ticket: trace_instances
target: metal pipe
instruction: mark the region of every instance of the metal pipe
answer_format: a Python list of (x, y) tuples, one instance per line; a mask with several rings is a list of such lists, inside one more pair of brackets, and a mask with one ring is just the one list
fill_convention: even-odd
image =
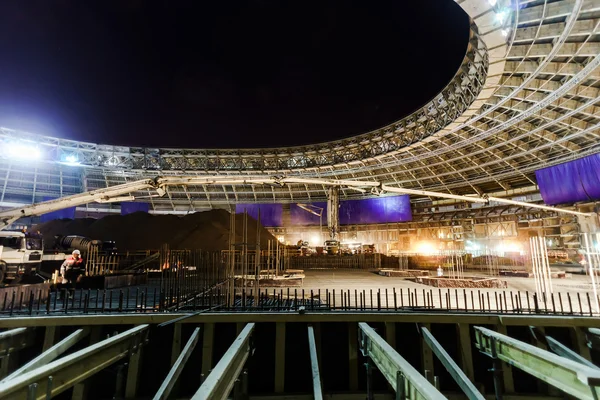
[(587, 213), (576, 211), (568, 210), (560, 208), (531, 203), (505, 199), (496, 197), (487, 197), (487, 200), (505, 204), (517, 205), (526, 207), (535, 208), (551, 211), (559, 213), (563, 213), (588, 217), (596, 214), (591, 213)]

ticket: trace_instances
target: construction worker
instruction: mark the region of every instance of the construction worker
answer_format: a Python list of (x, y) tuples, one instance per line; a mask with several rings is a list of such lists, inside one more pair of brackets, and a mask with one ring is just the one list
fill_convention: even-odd
[(75, 283), (78, 278), (82, 273), (83, 259), (79, 250), (74, 250), (71, 256), (66, 259), (63, 263), (61, 267), (60, 272), (62, 276), (62, 284)]

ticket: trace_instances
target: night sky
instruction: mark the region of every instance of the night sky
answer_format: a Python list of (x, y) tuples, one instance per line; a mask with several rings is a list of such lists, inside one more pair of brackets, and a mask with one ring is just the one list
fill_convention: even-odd
[(363, 133), (402, 118), (432, 98), (455, 74), (465, 53), (468, 39), (468, 17), (452, 0), (336, 1), (154, 1), (10, 0), (0, 2), (0, 126), (66, 138), (110, 144), (173, 147), (267, 147), (316, 143)]

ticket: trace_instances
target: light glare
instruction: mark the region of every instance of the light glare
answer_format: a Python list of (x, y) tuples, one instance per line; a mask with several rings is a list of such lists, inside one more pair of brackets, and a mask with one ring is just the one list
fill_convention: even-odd
[(69, 164), (79, 164), (78, 156), (76, 155), (70, 154), (72, 155), (67, 155), (65, 158), (65, 162)]
[(503, 23), (508, 15), (508, 11), (507, 10), (503, 10), (499, 12), (497, 12), (495, 17), (496, 19), (499, 23)]
[(37, 159), (41, 158), (41, 151), (37, 147), (16, 143), (10, 143), (6, 145), (6, 151), (8, 156), (12, 158), (19, 159)]

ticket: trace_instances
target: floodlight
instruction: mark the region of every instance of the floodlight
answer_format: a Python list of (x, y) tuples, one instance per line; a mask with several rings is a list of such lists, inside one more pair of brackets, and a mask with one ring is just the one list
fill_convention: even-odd
[(496, 13), (495, 17), (498, 22), (502, 24), (504, 22), (508, 15), (508, 11), (505, 9), (506, 10), (502, 10), (497, 13)]
[(36, 146), (28, 145), (20, 143), (6, 143), (6, 152), (9, 157), (17, 159), (37, 159), (41, 158), (42, 154), (40, 150)]

